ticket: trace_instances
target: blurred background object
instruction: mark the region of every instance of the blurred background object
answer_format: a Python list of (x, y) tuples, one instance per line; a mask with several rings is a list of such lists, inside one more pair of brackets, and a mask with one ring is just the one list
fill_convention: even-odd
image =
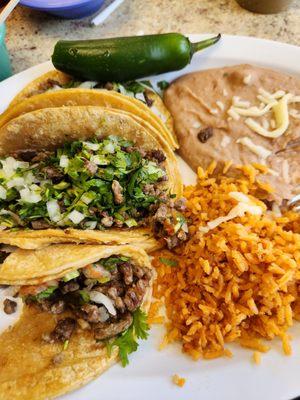
[[(124, 0), (122, 4), (103, 22), (99, 26), (91, 25), (92, 16), (81, 19), (72, 20), (59, 18), (18, 4), (6, 22), (7, 29), (6, 42), (9, 51), (13, 69), (15, 73), (50, 59), (55, 43), (60, 39), (76, 40), (81, 39), (94, 39), (114, 37), (173, 32), (188, 33), (205, 33), (220, 32), (226, 34), (251, 36), (284, 42), (300, 46), (300, 0), (294, 1), (287, 10), (277, 14), (258, 14), (250, 12), (239, 6), (236, 0), (153, 0), (149, 1), (141, 0)], [(105, 11), (114, 0), (105, 0), (101, 9), (96, 11), (95, 15)]]
[(286, 10), (293, 1), (294, 0), (236, 0), (240, 6), (250, 11), (257, 13), (265, 14), (269, 14), (278, 13)]
[(11, 76), (12, 72), (10, 62), (9, 55), (6, 47), (5, 40), (5, 35), (6, 31), (5, 24), (0, 24), (0, 81), (5, 79), (10, 76)]
[(104, 0), (21, 0), (20, 3), (25, 6), (32, 8), (39, 11), (44, 11), (53, 15), (68, 19), (72, 19), (83, 18), (89, 16), (93, 14), (99, 10), (103, 4)]

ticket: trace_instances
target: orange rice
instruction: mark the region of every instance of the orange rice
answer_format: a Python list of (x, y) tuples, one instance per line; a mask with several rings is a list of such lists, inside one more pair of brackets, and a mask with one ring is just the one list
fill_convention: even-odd
[(185, 385), (186, 379), (181, 377), (177, 374), (174, 374), (172, 377), (172, 382), (176, 385), (180, 387), (183, 387)]
[[(154, 297), (164, 301), (167, 318), (166, 324), (167, 332), (160, 348), (174, 341), (180, 341), (184, 352), (196, 359), (202, 358), (207, 359), (232, 355), (225, 347), (227, 343), (237, 342), (244, 347), (260, 352), (267, 352), (270, 348), (263, 339), (271, 340), (277, 337), (281, 339), (284, 353), (289, 355), (291, 351), (287, 330), (300, 315), (299, 283), (300, 279), (300, 215), (290, 211), (278, 217), (266, 210), (266, 205), (259, 200), (267, 198), (272, 189), (261, 181), (259, 175), (265, 172), (265, 167), (260, 165), (230, 168), (232, 177), (212, 174), (216, 165), (212, 164), (206, 172), (199, 168), (197, 185), (186, 187), (187, 209), (186, 215), (190, 222), (190, 239), (181, 247), (172, 252), (165, 250), (155, 253), (153, 263), (157, 272), (157, 279), (154, 286)], [(199, 227), (205, 227), (209, 221), (228, 214), (238, 202), (229, 196), (229, 192), (241, 192), (251, 197), (252, 201), (263, 208), (263, 215), (251, 215), (247, 213), (243, 216), (232, 219), (205, 233), (199, 231)], [(171, 259), (171, 265), (160, 260)], [(151, 319), (156, 315), (152, 308)]]

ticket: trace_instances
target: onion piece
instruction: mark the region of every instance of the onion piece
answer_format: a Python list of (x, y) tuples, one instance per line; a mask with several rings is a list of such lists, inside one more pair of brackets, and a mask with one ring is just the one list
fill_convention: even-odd
[(60, 167), (65, 168), (67, 168), (69, 163), (69, 159), (66, 155), (62, 155), (60, 158), (60, 162), (59, 163)]
[(5, 200), (7, 196), (7, 192), (5, 188), (1, 185), (0, 186), (0, 199), (1, 199)]
[(91, 291), (90, 293), (89, 291), (90, 298), (92, 301), (98, 304), (103, 304), (111, 315), (115, 316), (117, 313), (112, 301), (109, 297), (100, 292), (95, 291)]
[(97, 143), (87, 142), (83, 142), (84, 147), (90, 150), (95, 151), (99, 150), (100, 145)]
[(85, 215), (80, 212), (76, 211), (78, 210), (73, 210), (68, 216), (69, 220), (70, 220), (75, 224), (79, 224), (85, 217)]
[(57, 201), (58, 200), (51, 200), (46, 203), (46, 204), (49, 217), (51, 221), (58, 222), (61, 218), (61, 214), (59, 205)]
[(39, 194), (29, 190), (28, 188), (23, 188), (25, 189), (21, 189), (19, 193), (20, 193), (21, 200), (24, 202), (31, 203), (37, 203), (42, 200), (42, 198)]

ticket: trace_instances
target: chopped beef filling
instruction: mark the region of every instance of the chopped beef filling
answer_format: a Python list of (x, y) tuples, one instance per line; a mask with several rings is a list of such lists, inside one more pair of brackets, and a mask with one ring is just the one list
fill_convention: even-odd
[(79, 271), (76, 277), (65, 282), (66, 279), (50, 283), (56, 286), (50, 286), (36, 295), (27, 295), (26, 304), (35, 304), (44, 311), (53, 314), (60, 314), (67, 310), (72, 313), (71, 318), (60, 319), (53, 332), (44, 336), (44, 340), (51, 343), (68, 341), (77, 326), (82, 329), (92, 329), (97, 340), (108, 339), (126, 330), (132, 324), (132, 315), (142, 304), (146, 291), (149, 287), (152, 274), (148, 268), (139, 266), (134, 263), (127, 257), (113, 256), (88, 266)]
[(35, 230), (40, 230), (47, 229), (51, 227), (51, 223), (50, 225), (46, 220), (41, 219), (37, 219), (37, 220), (31, 222), (31, 228)]
[[(77, 141), (68, 143), (52, 152), (45, 151), (39, 152), (33, 149), (20, 150), (0, 160), (0, 186), (1, 192), (0, 207), (2, 211), (0, 218), (0, 230), (22, 227), (37, 230), (47, 229), (55, 227), (64, 228), (75, 227), (81, 229), (133, 228), (137, 226), (152, 226), (156, 219), (155, 215), (159, 207), (166, 207), (170, 210), (174, 208), (172, 196), (164, 182), (169, 181), (165, 166), (166, 156), (161, 149), (142, 149), (134, 142), (115, 136), (95, 138), (91, 141)], [(162, 237), (173, 245), (186, 237), (184, 233), (178, 234), (178, 221), (172, 217), (174, 211), (168, 211), (164, 225), (174, 223), (174, 229), (154, 229), (158, 238)], [(176, 239), (172, 236), (176, 233)]]
[(68, 317), (68, 318), (63, 319), (58, 322), (53, 332), (52, 332), (48, 335), (44, 335), (43, 338), (46, 342), (51, 343), (61, 342), (64, 343), (65, 341), (70, 339), (76, 327), (76, 320)]
[(15, 313), (17, 306), (17, 302), (13, 301), (9, 299), (5, 299), (3, 303), (3, 308), (5, 313), (7, 314), (11, 314)]

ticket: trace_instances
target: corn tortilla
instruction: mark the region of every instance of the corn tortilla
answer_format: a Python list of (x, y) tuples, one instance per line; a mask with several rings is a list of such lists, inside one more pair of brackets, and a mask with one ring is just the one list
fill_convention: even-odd
[[(42, 342), (42, 335), (53, 330), (57, 321), (57, 316), (40, 311), (33, 307), (25, 306), (23, 313), (17, 324), (12, 328), (4, 332), (0, 337), (0, 400), (41, 400), (57, 397), (82, 386), (101, 374), (118, 360), (118, 348), (113, 348), (112, 355), (108, 356), (105, 344), (95, 342), (91, 332), (78, 330), (74, 333), (67, 349), (62, 351), (62, 344), (51, 344)], [(72, 270), (82, 267), (87, 262), (92, 253), (95, 260), (118, 254), (128, 256), (136, 263), (141, 266), (151, 267), (148, 257), (144, 251), (131, 246), (95, 246), (57, 245), (39, 251), (36, 257), (32, 255), (32, 251), (17, 250), (5, 260), (0, 269), (0, 283), (5, 282), (7, 277), (15, 275), (15, 280), (12, 284), (19, 283), (21, 275), (25, 284), (32, 283), (27, 279), (30, 271), (33, 278), (41, 274), (41, 271), (47, 272), (50, 280), (66, 272), (66, 266), (72, 265)], [(147, 311), (150, 305), (151, 288), (146, 293), (142, 306), (143, 311)], [(53, 364), (53, 357), (62, 353), (62, 362), (57, 365)], [(14, 264), (5, 267), (5, 263), (10, 263), (9, 258), (13, 258)], [(49, 269), (44, 263), (49, 256)], [(56, 264), (51, 253), (55, 253), (57, 260)], [(35, 264), (31, 263), (33, 257), (35, 257)], [(69, 316), (66, 312), (63, 317)], [(61, 313), (59, 319), (63, 318)]]

